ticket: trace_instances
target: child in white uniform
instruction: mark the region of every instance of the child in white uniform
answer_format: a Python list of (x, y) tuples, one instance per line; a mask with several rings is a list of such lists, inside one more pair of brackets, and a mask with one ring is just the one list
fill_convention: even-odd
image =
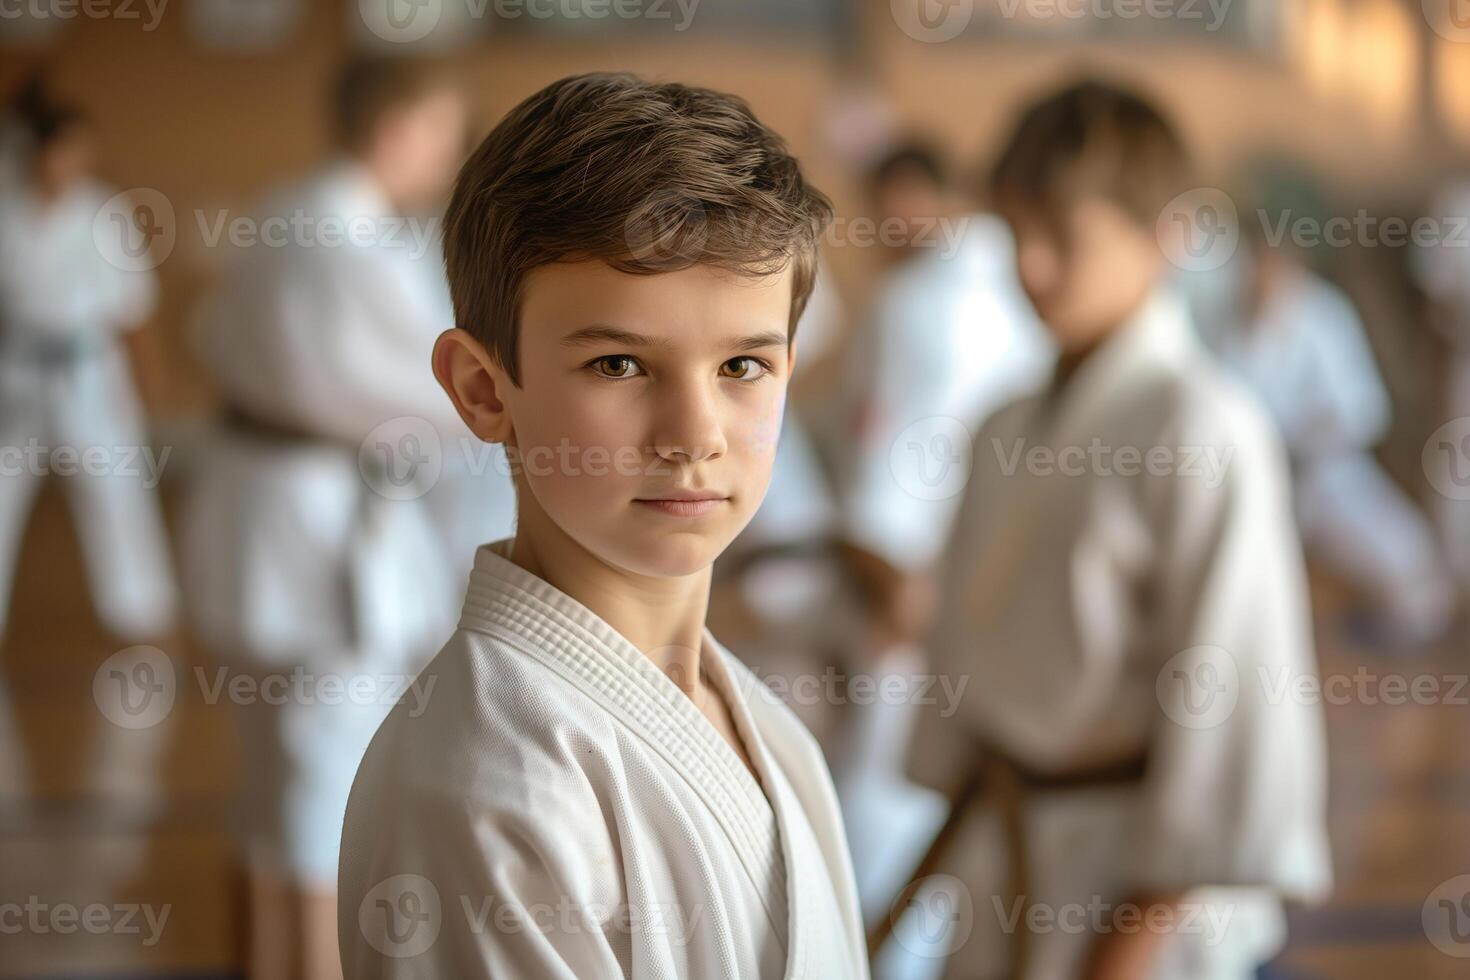
[(355, 781), (344, 830), (338, 927), (348, 977), (865, 977), (867, 972), (848, 856), (830, 779), (814, 741), (791, 715), (704, 628), (712, 563), (758, 508), (769, 480), (795, 348), (791, 332), (812, 289), (816, 242), (831, 212), (779, 140), (736, 98), (707, 90), (595, 73), (556, 81), (512, 110), (464, 166), (446, 219), (445, 257), (459, 325), (436, 346), (433, 370), (478, 438), (507, 445), (517, 466), (517, 536), (480, 551), (457, 632), (419, 678), (435, 692), (419, 714), (398, 705), (375, 737)]
[(1271, 694), (1283, 678), (1311, 680), (1315, 671), (1303, 568), (1292, 519), (1284, 454), (1264, 413), (1215, 366), (1196, 339), (1182, 302), (1159, 288), (1165, 263), (1154, 228), (1165, 203), (1188, 185), (1183, 149), (1171, 128), (1148, 103), (1108, 85), (1083, 82), (1028, 110), (995, 167), (992, 188), (1016, 235), (1019, 278), (1062, 351), (1052, 387), (997, 411), (974, 441), (974, 466), (941, 576), (943, 593), (932, 648), (940, 675), (973, 677), (952, 717), (925, 708), (910, 754), (911, 775), (962, 800), (975, 788), (995, 806), (962, 808), (944, 867), (965, 885), (950, 975), (969, 978), (1246, 978), (1281, 947), (1281, 899), (1319, 895), (1330, 879), (1325, 831), (1325, 759), (1320, 711), (1309, 700)]
[[(490, 466), (476, 486), (481, 520), (439, 522), (434, 504), (456, 488), (469, 434), (431, 379), (404, 369), (429, 357), (435, 337), (453, 321), (438, 252), (404, 218), (440, 203), (464, 154), (465, 99), (451, 81), (420, 61), (366, 59), (353, 62), (341, 74), (336, 105), (342, 153), (314, 174), (270, 196), (260, 210), (261, 227), (298, 227), (288, 240), (242, 247), (199, 325), (199, 351), (222, 391), (229, 422), (206, 450), (185, 506), (183, 550), (193, 620), (226, 678), (248, 680), (263, 693), (233, 707), (242, 734), (243, 786), (232, 815), (249, 881), (248, 970), (251, 977), (331, 977), (339, 974), (334, 900), (341, 827), (353, 775), (374, 730), (454, 622), (444, 594), (463, 585), (476, 543), (508, 533), (509, 476)], [(445, 548), (445, 527), (454, 529), (454, 547)]]
[(60, 474), (76, 520), (93, 602), (104, 625), (122, 641), (158, 641), (172, 628), (178, 598), (157, 493), (163, 458), (147, 444), (143, 412), (133, 385), (124, 339), (153, 311), (157, 288), (147, 261), (131, 262), (126, 251), (148, 246), (134, 228), (107, 223), (104, 208), (115, 193), (91, 177), (93, 149), (91, 126), (78, 111), (50, 102), (38, 82), (17, 105), (16, 117), (24, 134), (20, 180), (0, 185), (0, 445), (5, 465), (0, 480), (0, 634), (3, 630), (24, 529), (44, 472)]

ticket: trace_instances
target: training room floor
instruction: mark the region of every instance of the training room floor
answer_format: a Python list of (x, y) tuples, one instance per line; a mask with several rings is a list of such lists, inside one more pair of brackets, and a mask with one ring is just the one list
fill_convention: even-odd
[[(97, 708), (92, 685), (100, 665), (121, 647), (98, 626), (83, 588), (83, 568), (64, 501), (54, 485), (43, 492), (27, 535), (3, 657), (3, 679), (29, 778), (27, 791), (0, 747), (0, 976), (220, 977), (238, 975), (242, 942), (238, 883), (225, 830), (238, 752), (227, 711), (207, 704), (194, 668), (208, 664), (197, 644), (179, 638), (167, 644), (181, 677), (174, 706), (164, 723), (138, 731), (116, 728)], [(1272, 978), (1450, 978), (1466, 974), (1470, 935), (1457, 945), (1445, 931), (1447, 953), (1430, 944), (1425, 931), (1465, 899), (1459, 922), (1470, 922), (1465, 890), (1433, 892), (1440, 884), (1470, 871), (1470, 651), (1463, 638), (1415, 657), (1390, 657), (1361, 650), (1345, 640), (1335, 612), (1319, 621), (1324, 677), (1339, 678), (1326, 685), (1332, 756), (1332, 828), (1338, 888), (1330, 904), (1294, 914), (1291, 948), (1268, 971)], [(1438, 687), (1437, 703), (1416, 704), (1411, 691)], [(1318, 589), (1322, 608), (1338, 608), (1329, 589)]]

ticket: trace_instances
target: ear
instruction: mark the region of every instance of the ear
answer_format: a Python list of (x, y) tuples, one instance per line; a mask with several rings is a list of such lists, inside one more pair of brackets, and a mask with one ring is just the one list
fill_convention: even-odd
[(797, 344), (794, 337), (788, 343), (788, 365), (787, 376), (788, 382), (794, 376), (797, 360)]
[(481, 342), (463, 329), (456, 328), (444, 332), (437, 338), (432, 355), (432, 366), (436, 378), (453, 403), (460, 417), (477, 437), (486, 442), (514, 445), (514, 428), (508, 407), (502, 396), (513, 384)]

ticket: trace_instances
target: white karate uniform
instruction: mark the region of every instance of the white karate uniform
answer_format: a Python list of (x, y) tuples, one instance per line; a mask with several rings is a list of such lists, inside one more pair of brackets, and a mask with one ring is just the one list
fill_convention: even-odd
[[(263, 679), (302, 670), (315, 678), (359, 679), (387, 698), (413, 674), (452, 629), (455, 611), (445, 597), (463, 583), (478, 543), (506, 534), (513, 521), (515, 496), (502, 461), (471, 438), (432, 375), (429, 357), (436, 334), (453, 322), (437, 251), (421, 253), (387, 233), (380, 239), (330, 245), (310, 238), (244, 248), (199, 322), (199, 350), (229, 403), (254, 421), (248, 426), (226, 426), (204, 452), (186, 508), (183, 551), (193, 617), (208, 647), (230, 671)], [(335, 881), (341, 821), (356, 764), (390, 703), (373, 699), (292, 698), (276, 705), (256, 699), (239, 708), (245, 759), (243, 803), (236, 813), (251, 861), (327, 888)], [(377, 222), (390, 230), (394, 212), (364, 169), (341, 161), (267, 201), (260, 218), (303, 215), (302, 228), (327, 220)], [(386, 450), (393, 473), (411, 478), (399, 489), (371, 470)], [(406, 416), (416, 428), (374, 433), (382, 424)], [(425, 465), (406, 469), (420, 455)]]
[[(955, 704), (937, 698), (922, 710), (909, 757), (909, 773), (924, 784), (952, 792), (987, 744), (1034, 772), (1072, 773), (1148, 754), (1140, 782), (1030, 792), (1022, 807), (1031, 904), (1076, 924), (1069, 908), (1116, 902), (1140, 891), (1177, 891), (1232, 917), (1221, 933), (1170, 935), (1155, 975), (1161, 979), (1247, 977), (1276, 952), (1283, 938), (1280, 898), (1319, 896), (1331, 878), (1325, 826), (1325, 749), (1321, 710), (1308, 699), (1270, 696), (1282, 677), (1316, 677), (1306, 583), (1291, 513), (1285, 457), (1265, 415), (1217, 369), (1193, 334), (1182, 304), (1161, 291), (1060, 389), (1019, 400), (996, 413), (975, 438), (972, 473), (942, 570), (943, 596), (931, 648), (936, 672), (966, 686)], [(950, 964), (950, 976), (974, 978), (1005, 975), (1008, 864), (992, 808), (976, 808), (949, 851), (950, 870), (964, 885), (950, 937), (961, 944)], [(1076, 977), (1092, 930), (1056, 928), (1031, 935), (1028, 978)], [(1195, 693), (1175, 683), (1182, 678), (1211, 685)], [(1149, 450), (1174, 457), (1143, 463)], [(1202, 453), (1228, 464), (1210, 469)], [(1193, 648), (1220, 647), (1210, 658)]]
[[(1432, 246), (1416, 249), (1412, 255), (1416, 275), (1425, 291), (1449, 310), (1449, 374), (1447, 396), (1440, 422), (1470, 418), (1470, 242), (1470, 227), (1461, 222), (1470, 222), (1470, 180), (1446, 188), (1430, 207), (1429, 214), (1441, 222), (1444, 230), (1443, 239)], [(1437, 520), (1446, 557), (1465, 597), (1470, 600), (1470, 501), (1440, 494), (1436, 499)], [(1458, 465), (1463, 466), (1470, 460), (1457, 459)]]
[[(928, 419), (953, 419), (960, 434), (970, 436), (992, 409), (1041, 383), (1054, 357), (1054, 345), (1020, 289), (1014, 271), (1014, 244), (1007, 225), (994, 215), (969, 214), (953, 255), (926, 247), (894, 269), (875, 293), (869, 318), (852, 341), (846, 384), (856, 417), (847, 439), (850, 449), (844, 468), (843, 532), (848, 539), (901, 568), (917, 570), (932, 562), (944, 547), (959, 495), (915, 495), (907, 468), (928, 466), (933, 460), (912, 460), (898, 444)], [(925, 443), (929, 432), (915, 437)]]
[(1391, 406), (1360, 320), (1349, 298), (1327, 281), (1306, 269), (1292, 268), (1286, 271), (1249, 323), (1227, 314), (1202, 331), (1216, 352), (1260, 398), (1282, 434), (1296, 470), (1296, 515), (1309, 550), (1366, 592), (1395, 636), (1409, 643), (1428, 641), (1445, 631), (1454, 612), (1454, 598), (1430, 527), (1411, 499), (1382, 471), (1371, 449), (1388, 431)]
[(354, 783), (343, 836), (339, 894), (339, 936), (346, 977), (731, 978), (866, 978), (862, 935), (839, 812), (823, 759), (810, 735), (779, 700), (705, 631), (702, 663), (725, 698), (760, 781), (695, 706), (654, 663), (585, 606), (509, 561), (510, 539), (479, 550), (458, 632), (417, 678), (422, 697), (396, 706), (373, 740)]
[(0, 632), (3, 628), (25, 525), (45, 472), (61, 473), (78, 530), (93, 602), (105, 626), (124, 639), (155, 639), (171, 628), (178, 599), (156, 489), (158, 455), (147, 445), (145, 422), (119, 335), (140, 325), (154, 307), (157, 289), (152, 271), (126, 271), (108, 262), (93, 236), (95, 218), (113, 191), (90, 180), (66, 192), (62, 199), (43, 204), (24, 183), (10, 183), (0, 194), (0, 454)]

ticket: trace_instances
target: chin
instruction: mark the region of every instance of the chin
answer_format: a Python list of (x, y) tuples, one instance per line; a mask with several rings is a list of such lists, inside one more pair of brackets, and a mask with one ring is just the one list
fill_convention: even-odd
[(669, 578), (680, 578), (700, 572), (712, 564), (728, 543), (724, 535), (709, 531), (697, 531), (689, 530), (649, 535), (638, 540), (623, 543), (614, 559), (614, 563), (630, 572), (650, 577)]

